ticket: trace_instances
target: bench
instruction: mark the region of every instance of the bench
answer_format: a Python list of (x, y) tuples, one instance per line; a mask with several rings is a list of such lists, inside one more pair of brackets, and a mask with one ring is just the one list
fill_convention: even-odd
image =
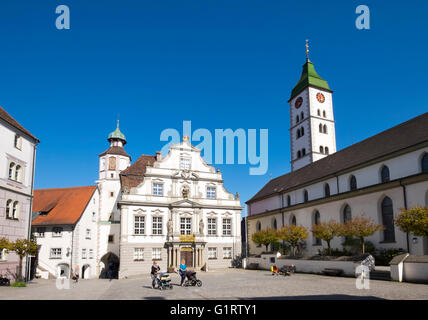
[(329, 268), (325, 268), (322, 272), (323, 274), (333, 276), (339, 276), (343, 274), (343, 270), (341, 269)]

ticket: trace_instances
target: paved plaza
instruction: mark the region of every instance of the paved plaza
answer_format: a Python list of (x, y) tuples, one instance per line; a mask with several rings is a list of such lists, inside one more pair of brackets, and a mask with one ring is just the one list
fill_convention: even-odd
[(197, 277), (203, 281), (203, 287), (182, 287), (178, 286), (180, 279), (177, 274), (171, 274), (173, 289), (164, 291), (152, 289), (150, 275), (127, 279), (114, 280), (110, 281), (103, 279), (81, 280), (77, 283), (72, 283), (70, 289), (57, 290), (54, 280), (34, 280), (25, 288), (0, 287), (0, 300), (9, 299), (99, 299), (103, 300), (122, 299), (142, 300), (179, 299), (331, 299), (421, 299), (428, 300), (428, 285), (423, 284), (401, 283), (387, 281), (371, 280), (369, 290), (356, 289), (355, 278), (332, 277), (308, 274), (295, 274), (290, 277), (272, 276), (269, 271), (230, 269), (221, 271), (199, 272)]

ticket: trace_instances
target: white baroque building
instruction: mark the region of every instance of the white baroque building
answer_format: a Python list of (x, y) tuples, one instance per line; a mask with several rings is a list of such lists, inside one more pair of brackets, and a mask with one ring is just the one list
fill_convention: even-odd
[(118, 204), (121, 212), (120, 278), (149, 271), (153, 260), (158, 260), (161, 267), (178, 266), (183, 258), (190, 267), (199, 268), (205, 265), (208, 269), (230, 267), (231, 259), (241, 253), (241, 207), (238, 194), (235, 196), (225, 190), (221, 173), (205, 163), (200, 154), (201, 151), (190, 144), (186, 136), (181, 143), (170, 147), (169, 154), (163, 158), (159, 151), (156, 156), (142, 156), (132, 166), (121, 172), (122, 196)]
[[(373, 236), (366, 238), (378, 248), (401, 248), (415, 255), (428, 254), (428, 239), (404, 234), (394, 224), (394, 219), (400, 212), (400, 208), (408, 208), (428, 205), (428, 112), (342, 150), (336, 151), (335, 134), (332, 100), (332, 93), (326, 81), (317, 74), (312, 63), (307, 59), (300, 79), (293, 90), (289, 101), (290, 105), (291, 172), (271, 180), (246, 203), (248, 207), (248, 240), (251, 254), (259, 254), (265, 249), (251, 241), (251, 236), (255, 231), (268, 228), (280, 228), (285, 225), (294, 224), (302, 225), (310, 231), (313, 224), (334, 220), (341, 222), (363, 214), (386, 227), (384, 231), (376, 232)], [(311, 235), (306, 241), (306, 254), (316, 254), (325, 245)], [(341, 248), (342, 238), (335, 238), (332, 242), (332, 248)]]

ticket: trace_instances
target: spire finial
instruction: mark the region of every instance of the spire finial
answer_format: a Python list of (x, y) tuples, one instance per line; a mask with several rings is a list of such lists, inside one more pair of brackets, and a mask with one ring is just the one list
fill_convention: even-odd
[(307, 56), (306, 60), (309, 61), (310, 61), (309, 58), (309, 41), (310, 40), (306, 39), (306, 45), (305, 43), (306, 49), (306, 56)]
[(119, 128), (120, 116), (120, 115), (118, 112), (117, 119), (117, 128)]

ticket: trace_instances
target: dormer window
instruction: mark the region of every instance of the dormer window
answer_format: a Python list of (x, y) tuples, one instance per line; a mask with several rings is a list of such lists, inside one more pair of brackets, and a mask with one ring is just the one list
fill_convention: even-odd
[(153, 195), (158, 196), (163, 196), (163, 184), (159, 183), (154, 183), (153, 186)]
[(210, 199), (216, 199), (216, 188), (214, 187), (207, 187), (207, 198)]

